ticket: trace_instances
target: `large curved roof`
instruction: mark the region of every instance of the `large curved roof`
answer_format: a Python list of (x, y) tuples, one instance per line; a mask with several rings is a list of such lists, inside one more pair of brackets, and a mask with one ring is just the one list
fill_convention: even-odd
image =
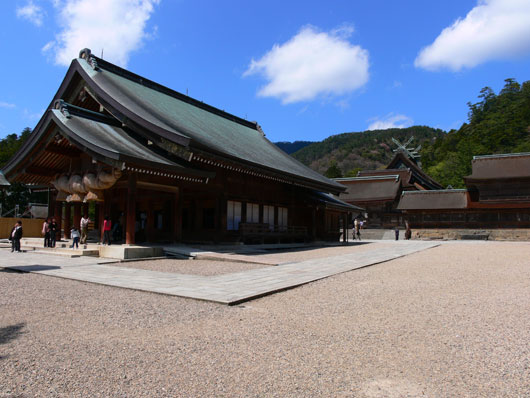
[[(259, 167), (263, 169), (288, 175), (293, 179), (323, 188), (333, 192), (340, 192), (344, 190), (343, 186), (323, 176), (304, 165), (282, 151), (267, 139), (257, 124), (242, 119), (183, 95), (95, 57), (91, 56), (92, 63), (80, 58), (73, 61), (81, 75), (99, 99), (124, 117), (145, 128), (188, 148), (201, 150)], [(94, 59), (97, 67), (93, 67)]]

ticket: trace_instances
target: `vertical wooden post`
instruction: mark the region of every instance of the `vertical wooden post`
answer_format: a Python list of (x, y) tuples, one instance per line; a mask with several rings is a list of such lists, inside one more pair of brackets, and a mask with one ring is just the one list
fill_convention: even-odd
[(97, 203), (97, 210), (98, 216), (97, 221), (98, 219), (99, 237), (99, 242), (102, 243), (103, 241), (103, 229), (105, 213), (105, 201)]
[(94, 229), (99, 229), (100, 227), (100, 212), (101, 214), (100, 204), (97, 202), (95, 202), (95, 206), (94, 223)]
[(128, 177), (127, 195), (126, 210), (126, 244), (135, 244), (135, 235), (136, 213), (136, 207), (137, 185), (137, 177), (136, 173), (130, 173)]
[(71, 204), (67, 202), (65, 202), (65, 207), (64, 228), (64, 239), (68, 239), (70, 238), (71, 220)]
[(62, 202), (58, 201), (57, 200), (55, 204), (54, 215), (55, 220), (56, 218), (57, 228), (56, 239), (57, 241), (61, 240), (62, 236), (61, 234), (62, 220)]
[(173, 229), (173, 238), (174, 242), (180, 242), (182, 239), (182, 202), (180, 192), (180, 187), (179, 190), (174, 194), (173, 199), (173, 204), (172, 209), (173, 215), (172, 219)]
[(74, 203), (74, 209), (73, 226), (79, 230), (80, 229), (81, 211), (81, 203)]
[(343, 213), (342, 217), (343, 221), (343, 243), (347, 243), (347, 230), (348, 232), (347, 225), (347, 213)]

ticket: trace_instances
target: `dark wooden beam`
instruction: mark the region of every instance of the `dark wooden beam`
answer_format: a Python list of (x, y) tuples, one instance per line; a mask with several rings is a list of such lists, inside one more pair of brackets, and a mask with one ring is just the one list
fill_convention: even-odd
[(24, 171), (25, 173), (37, 176), (43, 176), (50, 177), (54, 176), (63, 172), (63, 170), (57, 169), (53, 169), (36, 166), (28, 166)]
[(56, 154), (68, 157), (74, 158), (79, 157), (79, 155), (83, 152), (78, 149), (74, 147), (72, 147), (68, 148), (59, 146), (55, 144), (50, 144), (44, 149), (47, 151)]
[(128, 177), (127, 197), (126, 220), (126, 244), (135, 244), (135, 236), (136, 214), (137, 178), (137, 173), (131, 173)]

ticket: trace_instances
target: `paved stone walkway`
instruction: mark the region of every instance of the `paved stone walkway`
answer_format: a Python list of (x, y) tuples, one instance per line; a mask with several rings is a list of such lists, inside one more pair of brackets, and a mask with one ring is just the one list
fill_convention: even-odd
[(112, 260), (85, 257), (66, 259), (57, 256), (27, 253), (12, 253), (5, 249), (0, 250), (0, 267), (88, 282), (197, 299), (232, 305), (291, 288), (341, 273), (387, 261), (438, 246), (438, 242), (400, 241), (389, 246), (361, 252), (316, 259), (235, 273), (213, 276), (203, 276), (168, 273), (104, 265)]

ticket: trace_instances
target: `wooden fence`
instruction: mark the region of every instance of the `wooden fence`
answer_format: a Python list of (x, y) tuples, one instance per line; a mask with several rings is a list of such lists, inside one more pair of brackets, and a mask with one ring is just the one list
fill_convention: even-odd
[(42, 237), (42, 227), (44, 220), (35, 218), (34, 219), (26, 218), (0, 218), (0, 239), (4, 239), (8, 238), (11, 231), (14, 225), (18, 220), (22, 221), (23, 233), (23, 237)]

